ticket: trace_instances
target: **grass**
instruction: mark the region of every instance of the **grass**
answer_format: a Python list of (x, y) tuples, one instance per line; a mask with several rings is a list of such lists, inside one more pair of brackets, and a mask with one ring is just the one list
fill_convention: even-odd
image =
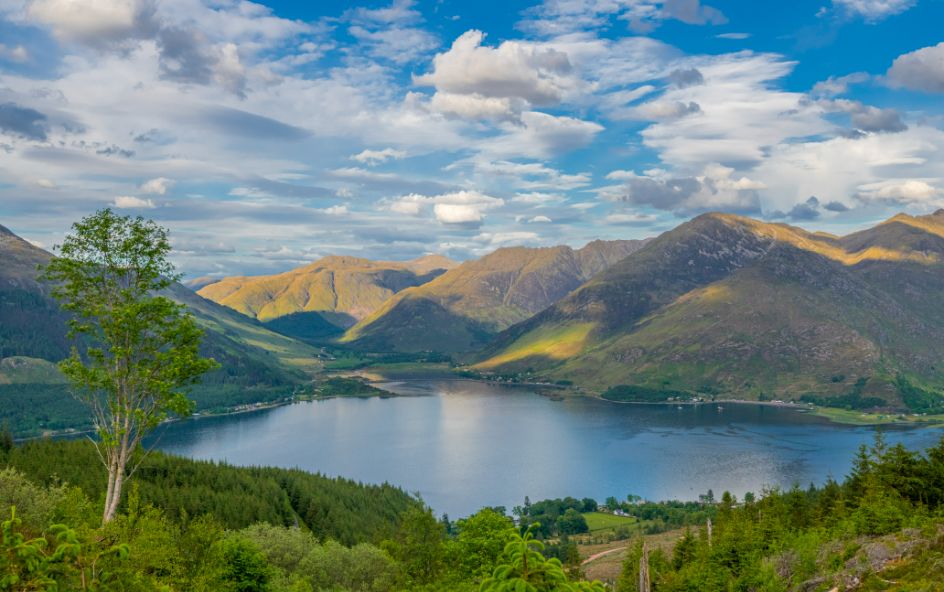
[(595, 323), (579, 323), (570, 325), (543, 328), (527, 334), (515, 342), (502, 353), (475, 366), (480, 369), (488, 369), (534, 357), (558, 361), (567, 359), (581, 352), (588, 339), (589, 334), (595, 327)]
[(944, 423), (944, 414), (934, 415), (907, 415), (895, 413), (868, 413), (860, 411), (828, 407), (813, 407), (810, 412), (814, 415), (828, 419), (833, 422), (850, 425), (879, 425), (902, 424), (935, 423)]
[(619, 516), (612, 514), (600, 512), (589, 512), (583, 514), (591, 533), (595, 533), (599, 531), (614, 529), (620, 526), (632, 526), (638, 521), (633, 517)]

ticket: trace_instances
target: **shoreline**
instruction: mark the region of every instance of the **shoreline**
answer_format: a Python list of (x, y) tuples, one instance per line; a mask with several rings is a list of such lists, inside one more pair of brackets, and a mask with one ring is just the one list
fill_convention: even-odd
[[(422, 376), (386, 377), (381, 374), (368, 376), (355, 372), (356, 376), (366, 379), (366, 383), (386, 394), (344, 395), (325, 395), (321, 396), (295, 395), (288, 399), (250, 404), (244, 404), (214, 412), (200, 411), (188, 416), (168, 419), (160, 425), (205, 418), (222, 417), (267, 410), (303, 402), (321, 401), (339, 398), (387, 398), (412, 396), (383, 388), (383, 383), (444, 381), (455, 382), (472, 382), (507, 387), (532, 389), (536, 395), (557, 401), (570, 397), (586, 397), (612, 404), (635, 405), (689, 406), (734, 404), (739, 405), (755, 405), (791, 409), (825, 419), (830, 423), (849, 426), (885, 426), (944, 427), (944, 415), (932, 416), (910, 416), (900, 413), (869, 414), (857, 411), (784, 401), (761, 401), (726, 398), (722, 399), (694, 401), (619, 401), (605, 398), (601, 395), (577, 391), (574, 387), (549, 383), (527, 382), (510, 383), (502, 381), (456, 376), (444, 376), (438, 375)], [(31, 436), (14, 438), (16, 442), (24, 442), (46, 438), (55, 438), (88, 436), (94, 433), (94, 429), (71, 429), (67, 428)], [(541, 389), (552, 389), (557, 392), (541, 392)]]

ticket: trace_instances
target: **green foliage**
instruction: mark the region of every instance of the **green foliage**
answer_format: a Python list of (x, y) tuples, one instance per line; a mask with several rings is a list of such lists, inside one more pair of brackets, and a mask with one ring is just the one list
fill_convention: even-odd
[(692, 393), (668, 389), (653, 388), (636, 385), (618, 385), (610, 388), (602, 394), (602, 398), (614, 401), (627, 402), (644, 402), (648, 403), (657, 402), (665, 402), (671, 400), (688, 400), (693, 398)]
[(906, 406), (911, 410), (917, 413), (928, 413), (933, 414), (944, 413), (944, 394), (927, 389), (922, 388), (912, 383), (903, 375), (899, 375), (896, 380), (895, 384), (902, 399)]
[[(289, 526), (298, 523), (321, 539), (333, 538), (345, 544), (381, 539), (383, 533), (396, 529), (400, 513), (419, 504), (401, 490), (389, 485), (363, 485), (350, 480), (326, 477), (297, 470), (270, 468), (240, 468), (214, 462), (198, 461), (153, 452), (147, 455), (134, 477), (142, 504), (151, 504), (163, 510), (172, 519), (184, 521), (189, 517), (211, 514), (226, 528), (241, 529), (258, 522)], [(52, 485), (64, 482), (77, 486), (93, 500), (103, 500), (105, 489), (100, 462), (93, 446), (87, 441), (40, 441), (25, 442), (0, 458), (0, 467), (4, 464), (15, 468), (33, 482)]]
[(439, 576), (443, 568), (443, 563), (445, 530), (442, 523), (435, 518), (429, 508), (411, 507), (402, 516), (400, 524), (394, 538), (383, 541), (382, 548), (402, 565), (407, 576), (412, 582), (420, 584), (430, 583)]
[(220, 545), (219, 553), (222, 565), (219, 576), (220, 590), (227, 592), (267, 592), (271, 590), (270, 581), (273, 576), (273, 571), (262, 552), (252, 543), (239, 537), (224, 538)]
[(546, 559), (541, 552), (544, 548), (544, 544), (535, 539), (531, 527), (522, 535), (516, 534), (513, 539), (506, 545), (501, 558), (501, 564), (496, 568), (490, 577), (483, 581), (480, 588), (480, 592), (604, 592), (605, 588), (598, 582), (570, 582), (560, 561), (556, 558)]
[(61, 524), (53, 524), (40, 536), (29, 539), (13, 505), (10, 509), (10, 518), (0, 523), (0, 591), (17, 592), (35, 590), (54, 592), (61, 590), (111, 590), (112, 574), (106, 570), (110, 558), (116, 558), (119, 562), (128, 556), (128, 548), (124, 543), (105, 548), (100, 545), (84, 543), (75, 530)]
[(801, 402), (810, 403), (821, 406), (834, 407), (856, 410), (872, 409), (876, 408), (887, 407), (888, 403), (883, 399), (879, 397), (863, 397), (862, 393), (869, 380), (869, 377), (860, 377), (854, 384), (848, 393), (844, 395), (823, 397), (810, 394), (805, 394), (800, 397)]
[(358, 397), (391, 396), (390, 392), (374, 387), (362, 380), (354, 378), (340, 377), (329, 377), (319, 382), (314, 389), (314, 396), (318, 398), (345, 397)]
[(489, 575), (493, 572), (506, 545), (514, 539), (517, 532), (510, 518), (491, 509), (485, 508), (470, 517), (456, 521), (456, 537), (447, 543), (445, 552), (446, 562), (460, 579), (477, 581)]
[[(938, 487), (944, 474), (944, 441), (922, 455), (899, 446), (888, 446), (880, 435), (872, 447), (863, 447), (855, 459), (852, 471), (843, 485), (830, 481), (818, 488), (767, 491), (760, 499), (750, 496), (741, 506), (726, 492), (717, 504), (711, 538), (703, 525), (696, 531), (689, 530), (676, 544), (670, 559), (657, 551), (649, 553), (649, 568), (652, 590), (662, 592), (747, 590), (773, 592), (801, 589), (844, 589), (842, 582), (861, 581), (869, 574), (891, 569), (897, 574), (895, 579), (914, 576), (918, 567), (902, 568), (913, 564), (930, 568), (924, 549), (939, 546), (944, 495)], [(637, 591), (642, 548), (639, 542), (627, 555), (617, 591)], [(866, 589), (935, 589), (915, 587), (871, 587)], [(870, 578), (873, 586), (889, 578)]]

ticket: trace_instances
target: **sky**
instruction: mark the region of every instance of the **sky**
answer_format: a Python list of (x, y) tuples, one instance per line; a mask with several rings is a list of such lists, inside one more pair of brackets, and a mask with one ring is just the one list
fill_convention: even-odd
[(651, 237), (705, 211), (725, 211), (844, 235), (903, 211), (923, 215), (944, 206), (944, 0), (798, 0), (783, 2), (704, 0), (395, 0), (391, 2), (188, 0), (0, 0), (0, 223), (45, 249), (58, 244), (73, 222), (103, 207), (154, 219), (171, 230), (175, 264), (186, 277), (275, 273), (333, 253), (400, 260), (437, 252), (462, 261), (505, 246), (583, 245), (590, 240)]

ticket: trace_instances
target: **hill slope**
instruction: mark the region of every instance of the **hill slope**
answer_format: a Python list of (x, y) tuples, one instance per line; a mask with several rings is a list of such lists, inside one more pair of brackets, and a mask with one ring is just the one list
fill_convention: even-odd
[(548, 309), (500, 334), (481, 356), (477, 368), (485, 372), (513, 373), (531, 371), (550, 379), (569, 380), (599, 392), (620, 384), (658, 389), (730, 394), (745, 397), (798, 398), (802, 395), (878, 397), (895, 406), (902, 403), (900, 375), (918, 385), (944, 386), (944, 308), (936, 305), (944, 294), (944, 211), (925, 217), (898, 216), (870, 230), (840, 238), (731, 215), (705, 214), (666, 233)]
[[(170, 289), (170, 297), (187, 306), (207, 332), (203, 349), (205, 354), (215, 357), (224, 367), (206, 377), (205, 382), (212, 383), (251, 385), (270, 385), (289, 384), (303, 379), (308, 372), (317, 369), (316, 351), (309, 346), (270, 330), (253, 320), (199, 296), (178, 283)], [(38, 280), (39, 273), (37, 266), (48, 262), (51, 255), (0, 226), (0, 259), (5, 263), (0, 268), (0, 359), (14, 357), (31, 358), (55, 362), (68, 356), (72, 342), (65, 337), (67, 317), (49, 294), (49, 287)], [(14, 367), (27, 367), (22, 359), (17, 365), (10, 364), (7, 373)]]
[(265, 323), (273, 323), (273, 328), (281, 332), (306, 339), (314, 339), (337, 334), (373, 312), (398, 291), (430, 281), (456, 264), (445, 257), (433, 255), (406, 262), (385, 262), (346, 256), (329, 256), (306, 266), (272, 276), (230, 277), (204, 284), (197, 292), (202, 296)]
[(484, 345), (494, 334), (546, 308), (595, 275), (642, 247), (646, 241), (595, 241), (578, 250), (565, 246), (542, 248), (502, 248), (480, 259), (466, 262), (424, 285), (404, 290), (347, 332), (342, 340), (360, 348), (376, 351), (436, 351), (452, 353), (472, 351)]

